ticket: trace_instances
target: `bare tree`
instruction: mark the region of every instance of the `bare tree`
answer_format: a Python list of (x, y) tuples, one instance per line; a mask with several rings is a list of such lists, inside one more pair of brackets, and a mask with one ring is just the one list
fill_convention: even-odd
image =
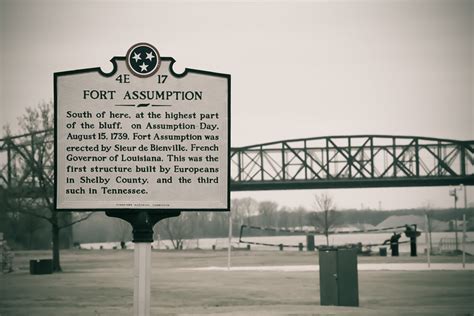
[[(31, 141), (28, 148), (17, 149), (23, 157), (23, 163), (18, 166), (20, 168), (27, 168), (37, 182), (37, 192), (33, 195), (22, 192), (18, 195), (8, 196), (3, 203), (9, 212), (16, 212), (29, 215), (33, 217), (47, 221), (51, 224), (52, 244), (53, 271), (61, 271), (59, 248), (60, 244), (59, 238), (61, 230), (70, 227), (75, 224), (89, 218), (92, 214), (91, 212), (84, 213), (58, 212), (55, 208), (53, 199), (54, 187), (53, 176), (54, 178), (54, 165), (52, 161), (54, 153), (53, 148), (53, 142), (49, 133), (38, 133), (39, 131), (52, 130), (53, 126), (53, 113), (52, 103), (41, 103), (37, 108), (27, 108), (25, 114), (18, 119), (18, 121), (21, 132), (31, 134)], [(8, 138), (11, 132), (9, 128), (4, 128)], [(21, 184), (24, 181), (16, 181)], [(14, 172), (11, 176), (15, 176)]]
[(331, 229), (335, 227), (337, 222), (337, 213), (335, 210), (335, 204), (331, 196), (325, 194), (317, 195), (316, 193), (315, 197), (314, 208), (314, 212), (309, 213), (309, 218), (310, 222), (315, 228), (315, 230), (322, 232), (326, 237), (326, 245), (329, 246), (329, 233)]
[(130, 240), (132, 235), (132, 226), (127, 222), (121, 219), (116, 218), (112, 218), (114, 221), (114, 226), (115, 232), (116, 232), (121, 243), (121, 247), (125, 242)]
[(291, 214), (289, 209), (285, 207), (281, 207), (279, 211), (278, 212), (278, 224), (277, 226), (281, 228), (288, 228), (290, 227), (291, 219)]
[(248, 196), (247, 198), (236, 199), (232, 199), (231, 204), (231, 210), (233, 218), (238, 222), (242, 224), (246, 223), (247, 225), (251, 225), (251, 217), (257, 215), (258, 211), (258, 202)]
[(305, 224), (308, 214), (307, 210), (304, 207), (300, 206), (293, 211), (293, 215), (294, 213), (296, 218), (295, 222), (295, 226), (302, 230), (303, 230), (303, 227)]
[(187, 213), (184, 213), (177, 217), (170, 218), (166, 219), (159, 224), (164, 229), (172, 243), (174, 249), (182, 249), (184, 239), (191, 238), (194, 226), (192, 222), (189, 217), (192, 216)]
[(268, 226), (272, 227), (277, 226), (278, 220), (278, 216), (279, 214), (277, 212), (278, 208), (278, 204), (276, 202), (270, 201), (264, 201), (259, 203), (259, 211), (263, 226)]
[(32, 216), (25, 216), (24, 224), (25, 226), (23, 231), (26, 233), (27, 237), (27, 243), (28, 249), (33, 249), (34, 233), (42, 227), (42, 223), (36, 218)]

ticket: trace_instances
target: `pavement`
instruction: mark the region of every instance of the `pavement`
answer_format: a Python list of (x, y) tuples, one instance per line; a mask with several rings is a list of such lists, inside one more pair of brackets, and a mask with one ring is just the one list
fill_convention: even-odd
[[(427, 263), (385, 263), (381, 264), (373, 263), (361, 263), (357, 265), (359, 271), (459, 271), (463, 270), (474, 271), (474, 263), (467, 263), (464, 268), (461, 263), (431, 263), (429, 267)], [(267, 271), (290, 272), (296, 272), (319, 271), (319, 265), (288, 265), (284, 266), (232, 266), (229, 271)], [(182, 268), (178, 270), (199, 271), (228, 271), (229, 269), (226, 267), (208, 266), (210, 267)]]

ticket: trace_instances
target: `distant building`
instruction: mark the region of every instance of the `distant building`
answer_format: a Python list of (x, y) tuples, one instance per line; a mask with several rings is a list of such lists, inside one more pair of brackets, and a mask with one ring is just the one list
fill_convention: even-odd
[[(417, 224), (417, 230), (422, 231), (426, 231), (425, 222), (425, 217), (416, 215), (407, 215), (399, 216), (395, 215), (389, 217), (377, 225), (376, 228), (381, 229), (381, 228), (396, 227), (406, 225), (410, 225)], [(444, 231), (448, 231), (450, 228), (449, 222), (445, 222), (432, 219), (431, 222), (431, 230), (434, 231), (440, 232)]]

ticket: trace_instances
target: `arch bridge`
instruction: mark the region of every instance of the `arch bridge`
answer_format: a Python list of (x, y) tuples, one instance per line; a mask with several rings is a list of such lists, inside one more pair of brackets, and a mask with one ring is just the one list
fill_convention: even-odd
[[(230, 153), (231, 181), (231, 191), (327, 188), (358, 188), (381, 187), (466, 185), (474, 185), (474, 141), (466, 141), (409, 136), (360, 135), (362, 136), (338, 136), (288, 140), (236, 148), (232, 148)], [(0, 139), (0, 188), (6, 189), (7, 194), (26, 196), (33, 196), (46, 189), (52, 191), (47, 193), (53, 195), (54, 163), (54, 134), (52, 130), (47, 130)]]

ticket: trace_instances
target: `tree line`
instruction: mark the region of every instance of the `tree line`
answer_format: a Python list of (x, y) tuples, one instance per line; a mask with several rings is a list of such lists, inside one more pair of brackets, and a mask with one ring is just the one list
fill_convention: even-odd
[[(423, 216), (429, 212), (431, 219), (446, 221), (456, 218), (460, 219), (464, 212), (468, 218), (474, 218), (474, 208), (460, 210), (448, 209), (408, 209), (388, 211), (372, 210), (337, 210), (333, 207), (326, 207), (327, 211), (316, 203), (313, 209), (302, 207), (290, 208), (271, 201), (258, 201), (252, 198), (243, 198), (239, 199), (232, 199), (231, 204), (232, 226), (233, 236), (238, 237), (240, 232), (241, 225), (264, 227), (316, 230), (319, 234), (325, 235), (335, 228), (345, 226), (363, 224), (377, 225), (389, 217), (395, 215), (416, 215)], [(170, 239), (177, 250), (185, 239), (214, 238), (223, 238), (228, 236), (229, 212), (182, 212), (179, 217), (164, 220), (157, 224), (154, 230), (156, 235), (154, 239)], [(132, 237), (130, 225), (122, 220), (107, 217), (101, 212), (97, 212), (90, 219), (76, 225), (73, 230), (74, 240), (80, 243), (130, 241)], [(282, 231), (277, 233), (259, 230), (245, 230), (245, 236), (284, 235)], [(321, 194), (315, 195), (314, 199), (328, 199), (332, 202), (332, 198), (328, 195)], [(329, 220), (326, 225), (326, 215)]]
[[(233, 235), (238, 236), (241, 225), (300, 229), (305, 227), (313, 228), (323, 234), (325, 233), (324, 212), (319, 209), (309, 209), (301, 206), (293, 208), (282, 206), (272, 201), (257, 201), (251, 198), (232, 199), (231, 211), (233, 225)], [(181, 216), (161, 221), (154, 229), (161, 239), (171, 239), (177, 248), (184, 239), (209, 238), (222, 238), (228, 236), (228, 212), (182, 212)], [(47, 221), (35, 216), (21, 212), (11, 212), (3, 206), (0, 210), (0, 230), (13, 248), (20, 249), (51, 249), (51, 224)], [(62, 230), (59, 237), (61, 248), (68, 248), (77, 243), (124, 241), (130, 241), (132, 237), (130, 225), (123, 220), (108, 217), (102, 212), (96, 212), (88, 219), (75, 225)], [(334, 219), (328, 230), (335, 227), (362, 224), (376, 225), (393, 215), (423, 215), (429, 212), (433, 220), (448, 221), (456, 218), (460, 219), (463, 212), (470, 219), (474, 218), (474, 208), (460, 210), (448, 209), (408, 209), (387, 211), (371, 210), (335, 210), (332, 216)], [(76, 213), (61, 213), (61, 216), (70, 216), (60, 220), (67, 224), (84, 215)], [(245, 233), (255, 235), (269, 235), (273, 233), (253, 230)], [(34, 212), (34, 208), (29, 211)]]

